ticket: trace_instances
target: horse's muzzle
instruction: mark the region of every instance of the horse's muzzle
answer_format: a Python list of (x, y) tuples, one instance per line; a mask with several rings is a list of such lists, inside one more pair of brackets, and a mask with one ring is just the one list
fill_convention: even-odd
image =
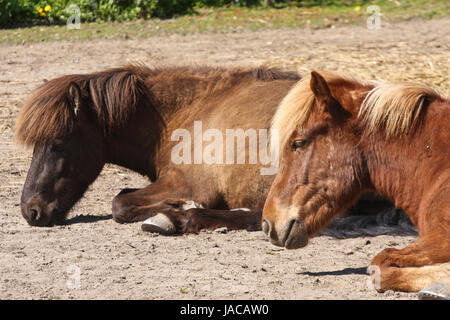
[(53, 226), (60, 215), (58, 214), (54, 203), (46, 204), (41, 200), (39, 196), (35, 196), (26, 201), (21, 203), (22, 214), (26, 221), (32, 226), (46, 227)]
[(264, 218), (262, 226), (263, 232), (268, 235), (271, 243), (278, 246), (284, 247), (288, 249), (295, 249), (303, 247), (307, 245), (308, 241), (308, 236), (305, 229), (303, 221), (292, 219), (280, 227), (279, 226), (278, 231), (269, 220), (265, 219)]

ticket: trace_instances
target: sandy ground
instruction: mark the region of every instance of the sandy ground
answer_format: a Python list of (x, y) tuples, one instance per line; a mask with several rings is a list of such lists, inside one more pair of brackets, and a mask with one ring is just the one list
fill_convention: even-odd
[(278, 30), (221, 34), (176, 35), (138, 40), (106, 40), (75, 42), (26, 43), (19, 45), (0, 45), (0, 149), (1, 155), (0, 178), (0, 299), (211, 299), (417, 299), (415, 294), (387, 292), (380, 294), (368, 287), (365, 269), (374, 255), (387, 246), (401, 248), (413, 241), (415, 237), (385, 236), (339, 240), (324, 236), (314, 238), (305, 249), (290, 251), (272, 246), (261, 232), (203, 232), (198, 235), (167, 237), (144, 233), (138, 224), (120, 225), (111, 220), (111, 199), (124, 187), (144, 187), (148, 183), (143, 177), (115, 166), (107, 166), (83, 198), (70, 213), (67, 225), (50, 228), (35, 228), (28, 226), (20, 214), (19, 198), (31, 157), (31, 152), (13, 144), (14, 121), (25, 97), (43, 80), (74, 72), (89, 72), (130, 62), (142, 62), (149, 65), (189, 63), (231, 65), (272, 65), (304, 72), (313, 69), (331, 69), (366, 78), (385, 80), (413, 80), (434, 86), (444, 94), (449, 95), (449, 80), (450, 18), (441, 20), (415, 21), (392, 25), (383, 24), (381, 30), (369, 30), (364, 27), (353, 26), (321, 30)]

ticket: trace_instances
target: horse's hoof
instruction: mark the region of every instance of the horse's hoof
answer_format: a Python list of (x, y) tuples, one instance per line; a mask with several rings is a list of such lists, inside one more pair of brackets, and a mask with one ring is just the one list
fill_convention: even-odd
[(202, 205), (192, 200), (188, 200), (187, 202), (186, 200), (182, 206), (182, 209), (186, 211), (190, 209), (199, 208), (205, 208)]
[(141, 227), (143, 231), (162, 234), (165, 235), (170, 235), (175, 234), (176, 230), (175, 226), (167, 216), (161, 213), (158, 213), (158, 214), (152, 217), (151, 217), (144, 221)]
[(437, 282), (436, 282), (422, 290), (418, 293), (418, 298), (421, 300), (450, 300), (450, 286), (447, 285), (443, 283)]

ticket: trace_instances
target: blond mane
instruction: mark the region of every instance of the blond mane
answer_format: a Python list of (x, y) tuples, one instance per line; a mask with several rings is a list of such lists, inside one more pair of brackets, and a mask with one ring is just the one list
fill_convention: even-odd
[[(428, 99), (441, 98), (437, 91), (424, 85), (416, 84), (393, 84), (374, 81), (361, 81), (347, 76), (343, 76), (335, 73), (321, 71), (320, 73), (328, 83), (343, 81), (358, 84), (362, 86), (373, 87), (366, 96), (359, 110), (358, 117), (362, 122), (366, 133), (376, 130), (383, 130), (388, 137), (406, 133), (413, 128), (422, 113)], [(310, 87), (311, 76), (309, 75), (300, 80), (289, 92), (284, 98), (280, 104), (272, 120), (271, 133), (277, 131), (279, 138), (278, 148), (272, 147), (272, 152), (278, 152), (282, 150), (290, 137), (295, 130), (305, 125), (311, 114), (314, 104), (314, 95)]]
[(294, 86), (282, 100), (272, 120), (270, 133), (278, 132), (278, 148), (272, 144), (272, 152), (280, 152), (293, 132), (299, 127), (303, 126), (309, 117), (311, 112), (314, 100), (314, 95), (310, 88), (310, 74), (297, 82)]
[(427, 105), (427, 99), (441, 98), (437, 91), (424, 85), (409, 83), (392, 84), (388, 83), (382, 83), (371, 90), (364, 100), (360, 108), (358, 116), (363, 122), (368, 133), (378, 129), (382, 129), (387, 137), (399, 136), (407, 133), (414, 128), (423, 111), (425, 105)]

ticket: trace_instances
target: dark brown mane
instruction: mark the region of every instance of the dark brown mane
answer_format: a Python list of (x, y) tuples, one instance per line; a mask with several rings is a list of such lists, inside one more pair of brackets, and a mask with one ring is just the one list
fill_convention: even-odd
[(238, 67), (228, 68), (217, 66), (203, 66), (168, 66), (158, 67), (151, 69), (146, 68), (151, 76), (163, 74), (168, 78), (172, 77), (176, 77), (181, 75), (186, 77), (199, 76), (207, 80), (212, 80), (217, 78), (222, 79), (233, 79), (233, 81), (239, 81), (247, 78), (260, 80), (263, 81), (269, 81), (285, 79), (288, 80), (299, 80), (301, 76), (296, 72), (288, 71), (284, 71), (276, 68), (262, 67), (248, 68), (250, 67)]
[(127, 66), (85, 75), (68, 75), (48, 81), (36, 89), (27, 100), (19, 114), (16, 126), (16, 138), (18, 142), (28, 146), (35, 145), (42, 145), (57, 138), (66, 136), (72, 131), (75, 121), (74, 107), (69, 92), (70, 83), (75, 83), (81, 90), (82, 100), (93, 102), (89, 104), (97, 117), (99, 125), (107, 135), (116, 127), (124, 124), (135, 111), (136, 106), (146, 93), (144, 80), (148, 71), (145, 67)]
[[(205, 95), (217, 90), (221, 90), (246, 79), (257, 79), (263, 81), (270, 81), (282, 79), (298, 80), (300, 78), (296, 72), (284, 72), (277, 69), (267, 68), (232, 68), (228, 69), (219, 67), (163, 67), (151, 69), (140, 65), (129, 65), (84, 75), (68, 75), (48, 81), (36, 89), (27, 100), (19, 114), (16, 126), (16, 138), (18, 142), (28, 146), (37, 145), (42, 145), (57, 138), (63, 137), (71, 133), (76, 119), (68, 89), (71, 83), (77, 84), (81, 90), (82, 99), (91, 107), (103, 132), (107, 135), (126, 123), (135, 112), (137, 107), (144, 101), (156, 108), (155, 104), (165, 104), (166, 101), (153, 101), (151, 91), (153, 87), (145, 82), (151, 78), (155, 78), (155, 83), (159, 83), (159, 90), (167, 91), (166, 95), (167, 99), (178, 99), (182, 105), (200, 94)], [(193, 90), (192, 83), (199, 80), (204, 84)], [(164, 112), (160, 109), (155, 111), (159, 113)]]
[[(151, 69), (149, 76), (150, 78), (147, 83), (151, 90), (155, 90), (164, 91), (163, 96), (177, 97), (180, 101), (176, 101), (176, 104), (181, 102), (185, 104), (193, 99), (203, 96), (207, 96), (215, 92), (228, 89), (241, 81), (252, 80), (256, 79), (262, 81), (287, 80), (300, 80), (300, 76), (296, 72), (282, 71), (275, 68), (259, 67), (255, 68), (241, 67), (228, 68), (213, 66), (169, 66)], [(163, 101), (167, 105), (169, 101)], [(160, 87), (163, 83), (164, 87)]]

